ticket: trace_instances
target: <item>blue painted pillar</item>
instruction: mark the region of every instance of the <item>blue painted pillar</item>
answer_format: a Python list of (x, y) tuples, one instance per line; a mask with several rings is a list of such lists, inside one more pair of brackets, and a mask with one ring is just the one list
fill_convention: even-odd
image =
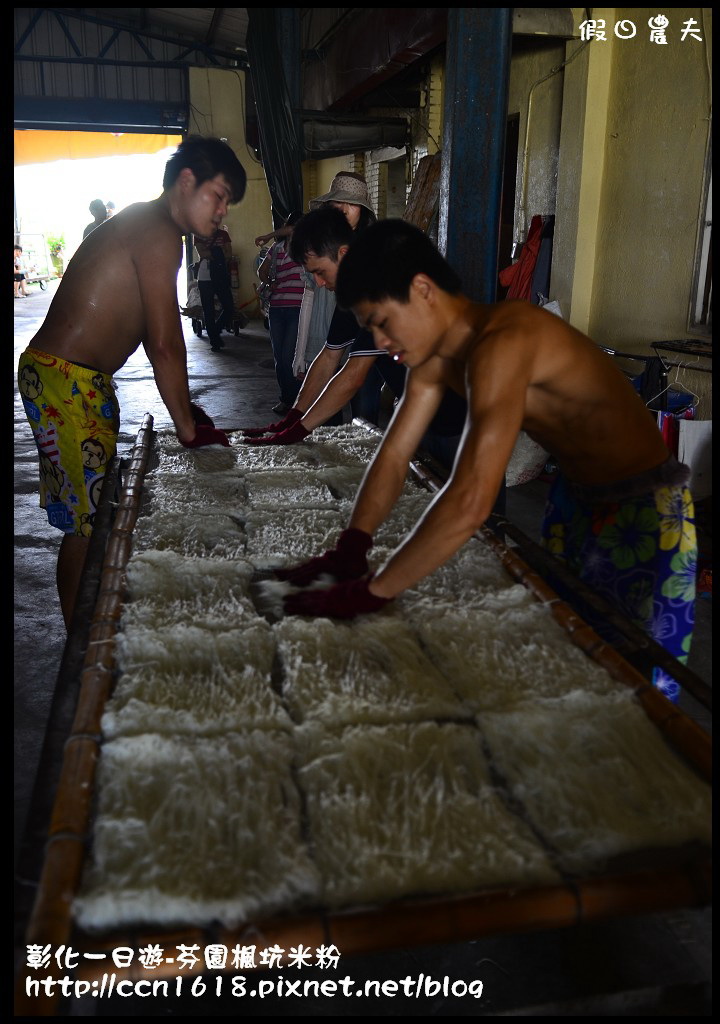
[(438, 237), (438, 247), (453, 268), (461, 275), (464, 293), (476, 301), (493, 302), (496, 298), (498, 247), (512, 33), (512, 8), (449, 8), (448, 15)]

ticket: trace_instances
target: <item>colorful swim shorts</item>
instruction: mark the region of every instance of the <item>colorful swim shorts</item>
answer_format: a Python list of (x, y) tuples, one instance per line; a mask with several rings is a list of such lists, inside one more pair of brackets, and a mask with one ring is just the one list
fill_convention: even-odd
[(95, 369), (81, 366), (29, 347), (21, 356), (18, 365), (18, 383), (24, 406), (37, 445), (40, 464), (40, 505), (45, 508), (50, 524), (67, 534), (90, 537), (106, 468), (115, 454), (119, 427), (119, 408), (112, 376)]
[[(688, 488), (682, 483), (660, 483), (644, 492), (590, 500), (580, 487), (559, 476), (550, 491), (542, 531), (543, 545), (566, 561), (580, 579), (605, 598), (610, 604), (647, 633), (683, 664), (687, 661), (694, 624), (697, 548), (693, 501)], [(657, 666), (653, 675), (653, 684), (674, 702), (679, 698), (679, 685)]]

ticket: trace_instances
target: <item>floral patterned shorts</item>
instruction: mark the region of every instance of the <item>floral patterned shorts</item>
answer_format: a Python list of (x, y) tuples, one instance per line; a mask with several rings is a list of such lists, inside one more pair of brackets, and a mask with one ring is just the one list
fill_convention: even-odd
[[(586, 501), (579, 498), (570, 482), (559, 476), (550, 490), (542, 528), (543, 545), (566, 562), (579, 578), (684, 664), (687, 660), (694, 624), (697, 548), (693, 500), (686, 485), (659, 486), (645, 494), (616, 501)], [(678, 683), (657, 667), (652, 681), (670, 700), (677, 701), (680, 690)]]

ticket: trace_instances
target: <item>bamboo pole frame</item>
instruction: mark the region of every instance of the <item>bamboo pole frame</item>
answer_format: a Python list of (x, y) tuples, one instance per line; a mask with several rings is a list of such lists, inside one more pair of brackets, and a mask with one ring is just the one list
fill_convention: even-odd
[[(72, 939), (74, 949), (96, 952), (122, 945), (135, 949), (149, 945), (222, 943), (229, 947), (251, 941), (260, 947), (277, 944), (286, 951), (294, 945), (335, 944), (344, 956), (462, 940), (495, 934), (573, 926), (581, 922), (707, 904), (711, 898), (710, 852), (694, 845), (677, 850), (647, 853), (652, 862), (646, 868), (622, 870), (544, 888), (491, 890), (437, 898), (404, 899), (388, 906), (339, 912), (320, 909), (312, 913), (249, 923), (237, 929), (135, 929), (89, 935), (72, 926), (71, 905), (79, 883), (90, 817), (95, 768), (100, 752), (100, 720), (113, 683), (114, 643), (124, 595), (124, 576), (152, 441), (152, 417), (147, 415), (140, 430), (107, 552), (84, 668), (76, 717), (66, 745), (62, 776), (55, 804), (42, 878), (27, 933), (27, 943), (62, 945)], [(651, 720), (708, 781), (712, 775), (709, 737), (690, 719), (666, 699), (604, 641), (486, 526), (477, 537), (489, 545), (508, 571), (546, 605), (573, 642), (615, 678), (631, 687)], [(18, 980), (16, 1000), (20, 1016), (53, 1015), (58, 996), (28, 1000)], [(109, 968), (83, 960), (73, 974), (77, 979), (96, 980)], [(417, 482), (436, 490), (441, 482), (419, 462), (410, 465)], [(158, 967), (143, 975), (135, 965), (122, 976), (129, 979), (177, 975), (177, 968)], [(194, 974), (203, 973), (202, 958)]]
[[(115, 638), (124, 596), (124, 576), (152, 441), (152, 416), (145, 414), (131, 457), (130, 465), (106, 549), (98, 595), (88, 637), (88, 644), (81, 675), (79, 700), (70, 735), (65, 744), (63, 762), (50, 824), (44, 863), (26, 934), (26, 944), (60, 946), (67, 944), (72, 931), (71, 904), (79, 885), (90, 818), (94, 778), (101, 745), (100, 721), (113, 681)], [(18, 1015), (53, 1015), (55, 999), (46, 996), (29, 1002), (20, 988), (17, 995), (23, 1010)], [(52, 959), (47, 977), (58, 977), (62, 971)]]

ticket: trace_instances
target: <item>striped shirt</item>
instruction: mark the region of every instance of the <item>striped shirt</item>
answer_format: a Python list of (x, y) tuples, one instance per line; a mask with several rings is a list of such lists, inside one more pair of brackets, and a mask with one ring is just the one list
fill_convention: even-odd
[(304, 283), (302, 275), (302, 267), (293, 261), (287, 253), (283, 242), (277, 242), (276, 247), (276, 275), (270, 302), (271, 308), (301, 307), (304, 290)]

